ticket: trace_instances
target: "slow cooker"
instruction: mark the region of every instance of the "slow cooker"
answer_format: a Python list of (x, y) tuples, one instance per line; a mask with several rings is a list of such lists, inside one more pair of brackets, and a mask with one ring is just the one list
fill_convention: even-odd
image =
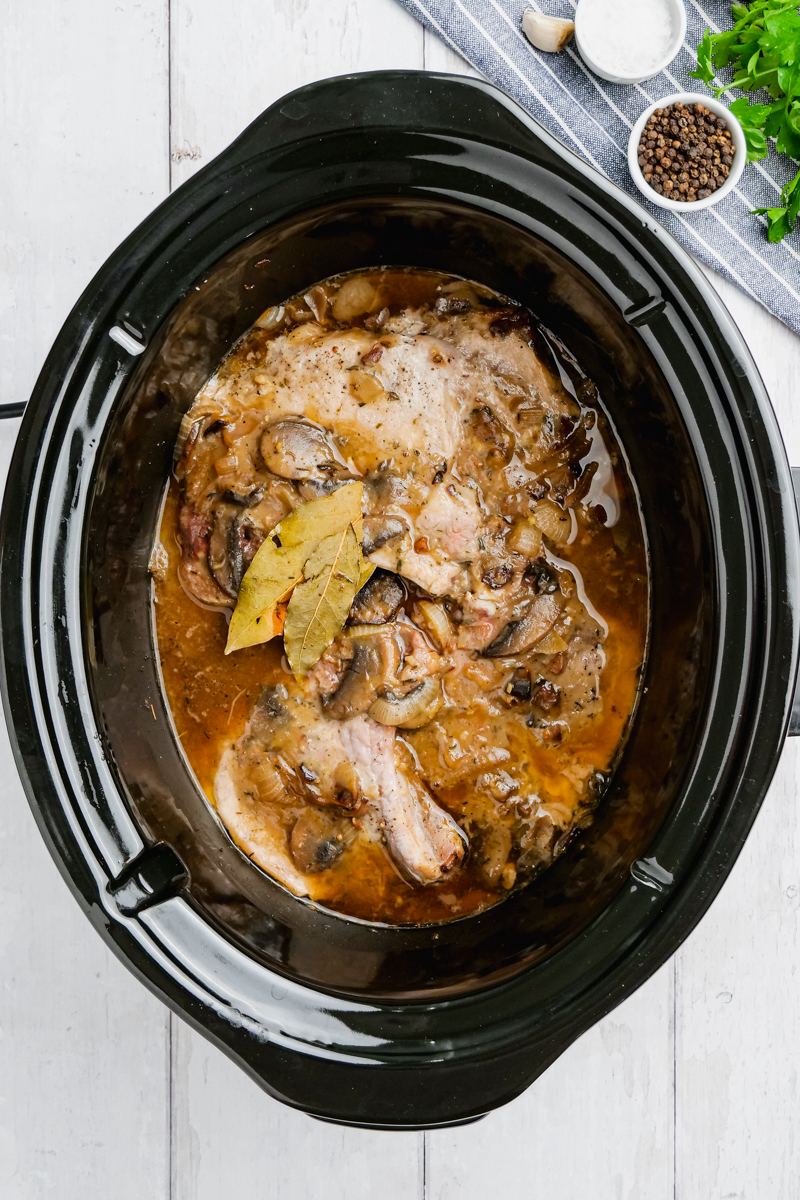
[[(277, 1098), (324, 1120), (393, 1129), (442, 1126), (474, 1119), (518, 1095), (576, 1038), (648, 978), (679, 945), (712, 902), (743, 844), (772, 776), (789, 723), (797, 669), (800, 541), (792, 478), (772, 409), (743, 339), (697, 265), (655, 221), (492, 86), (470, 79), (415, 72), (379, 72), (327, 80), (298, 90), (269, 108), (222, 154), (166, 200), (119, 248), (91, 282), (59, 334), (24, 414), (1, 515), (2, 695), (20, 772), (38, 825), (72, 891), (101, 935), (139, 979)], [(550, 871), (488, 912), (440, 926), (394, 928), (346, 919), (290, 895), (237, 851), (200, 792), (175, 739), (160, 686), (148, 562), (180, 418), (225, 351), (264, 309), (327, 275), (380, 264), (430, 267), (480, 280), (526, 305), (559, 336), (593, 378), (631, 467), (647, 531), (652, 595), (649, 650), (636, 721), (593, 825)]]

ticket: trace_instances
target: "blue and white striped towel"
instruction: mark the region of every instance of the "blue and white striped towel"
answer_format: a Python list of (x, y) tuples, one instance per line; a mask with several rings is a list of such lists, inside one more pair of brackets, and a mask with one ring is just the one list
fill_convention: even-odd
[(695, 49), (706, 28), (731, 28), (731, 0), (686, 0), (688, 27), (686, 42), (668, 70), (641, 85), (621, 86), (607, 83), (586, 69), (573, 44), (556, 56), (535, 51), (519, 29), (523, 11), (532, 6), (556, 16), (572, 16), (577, 0), (403, 0), (399, 2), (469, 61), (488, 79), (512, 96), (552, 132), (647, 207), (686, 248), (760, 302), (796, 332), (800, 334), (800, 226), (782, 243), (771, 245), (766, 238), (766, 218), (751, 215), (751, 209), (778, 205), (781, 190), (798, 168), (772, 149), (765, 161), (749, 164), (737, 188), (717, 205), (694, 213), (672, 214), (646, 202), (631, 180), (627, 165), (627, 146), (632, 125), (650, 103), (677, 91), (705, 92), (705, 85), (688, 77), (696, 65)]

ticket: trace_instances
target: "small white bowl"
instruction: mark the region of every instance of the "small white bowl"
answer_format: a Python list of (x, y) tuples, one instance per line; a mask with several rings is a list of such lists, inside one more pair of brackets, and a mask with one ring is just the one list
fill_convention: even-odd
[[(628, 164), (634, 183), (650, 202), (662, 208), (687, 213), (710, 207), (725, 197), (736, 187), (747, 161), (746, 139), (740, 123), (723, 104), (708, 96), (696, 93), (677, 93), (661, 99), (647, 108), (633, 127), (628, 146)], [(651, 115), (656, 111), (678, 102), (688, 106), (701, 103), (717, 116), (722, 116), (726, 121), (735, 150), (732, 167), (724, 185), (705, 198), (689, 202), (681, 202), (659, 194), (646, 182), (638, 162), (638, 148), (642, 132)]]
[(672, 12), (676, 32), (669, 50), (662, 60), (645, 75), (614, 75), (594, 61), (586, 45), (583, 27), (582, 12), (586, 14), (586, 8), (580, 0), (575, 15), (575, 41), (582, 59), (592, 72), (609, 82), (630, 85), (640, 83), (652, 78), (667, 68), (677, 55), (685, 39), (687, 30), (687, 19), (684, 0), (668, 0)]

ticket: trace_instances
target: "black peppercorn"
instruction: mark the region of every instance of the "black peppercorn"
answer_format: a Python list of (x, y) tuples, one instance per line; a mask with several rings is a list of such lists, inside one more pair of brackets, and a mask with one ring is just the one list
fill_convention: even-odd
[(700, 103), (688, 108), (679, 102), (664, 109), (656, 110), (648, 120), (640, 137), (637, 154), (644, 180), (655, 192), (685, 203), (705, 198), (721, 187), (730, 173), (736, 151), (725, 119), (712, 113)]

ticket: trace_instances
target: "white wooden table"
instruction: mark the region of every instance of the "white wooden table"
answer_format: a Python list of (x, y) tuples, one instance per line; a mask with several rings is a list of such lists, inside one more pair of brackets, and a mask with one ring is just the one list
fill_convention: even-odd
[[(472, 1128), (427, 1134), (372, 1133), (328, 1127), (274, 1103), (217, 1051), (170, 1014), (111, 956), (72, 900), (38, 834), (19, 784), (3, 729), (0, 756), (3, 786), (0, 828), (0, 1200), (251, 1200), (472, 1200), (511, 1195), (526, 1200), (792, 1200), (800, 1196), (800, 822), (797, 803), (799, 742), (787, 745), (776, 779), (744, 852), (710, 913), (677, 955), (643, 988), (585, 1036), (520, 1099)], [(391, 0), (20, 0), (4, 6), (0, 44), (0, 385), (3, 400), (26, 400), (52, 340), (83, 287), (114, 247), (165, 195), (224, 147), (258, 113), (284, 92), (316, 78), (353, 70), (406, 67), (463, 71), (467, 68)], [(744, 295), (715, 279), (751, 345), (777, 409), (792, 461), (800, 465), (800, 342)], [(0, 426), (3, 479), (17, 422)]]

